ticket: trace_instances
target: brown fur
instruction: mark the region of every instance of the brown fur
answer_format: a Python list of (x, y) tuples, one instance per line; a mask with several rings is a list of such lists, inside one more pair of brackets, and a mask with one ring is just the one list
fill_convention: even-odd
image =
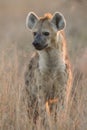
[(41, 18), (39, 19), (44, 21), (52, 18), (52, 15), (49, 13), (47, 13), (43, 16), (45, 17), (39, 17)]
[[(29, 116), (30, 117), (32, 117), (33, 116), (36, 121), (37, 116), (40, 115), (41, 115), (43, 110), (45, 111), (45, 108), (49, 110), (46, 111), (51, 111), (53, 104), (57, 104), (57, 109), (61, 109), (62, 108), (67, 107), (70, 93), (71, 92), (71, 88), (72, 78), (71, 69), (67, 52), (66, 47), (66, 43), (64, 31), (60, 31), (59, 34), (59, 40), (58, 43), (53, 35), (52, 40), (51, 38), (52, 46), (55, 46), (55, 49), (51, 48), (51, 46), (46, 48), (40, 52), (36, 51), (34, 55), (31, 59), (29, 63), (28, 67), (25, 74), (25, 80), (26, 88), (28, 95)], [(45, 58), (48, 58), (47, 63), (48, 66), (47, 66), (46, 70), (44, 70), (44, 66), (45, 62), (43, 65), (44, 60), (43, 60), (45, 55), (48, 56)], [(52, 16), (50, 15), (45, 15), (44, 17), (39, 20), (42, 20), (43, 18), (43, 22), (47, 20), (52, 18)], [(40, 111), (39, 107), (39, 105), (42, 109)], [(42, 57), (43, 59), (41, 59)]]

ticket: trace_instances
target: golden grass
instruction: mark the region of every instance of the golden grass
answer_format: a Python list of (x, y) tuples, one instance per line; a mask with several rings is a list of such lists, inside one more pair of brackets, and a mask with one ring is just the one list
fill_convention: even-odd
[[(7, 54), (6, 51), (1, 54), (0, 75), (0, 130), (33, 130), (34, 125), (32, 119), (31, 122), (28, 118), (27, 111), (27, 103), (22, 100), (25, 98), (27, 98), (23, 96), (24, 90), (24, 78), (23, 76), (24, 68), (23, 66), (20, 72), (20, 65), (19, 58), (18, 54), (17, 49), (14, 49), (13, 56), (11, 59), (7, 58)], [(74, 84), (73, 86), (74, 90), (71, 98), (70, 99), (69, 105), (67, 113), (61, 112), (56, 113), (58, 114), (56, 124), (53, 117), (55, 116), (53, 115), (48, 115), (45, 111), (44, 117), (46, 120), (44, 124), (42, 124), (42, 117), (39, 117), (38, 122), (37, 120), (37, 125), (35, 126), (36, 130), (79, 130), (86, 130), (87, 128), (87, 85), (87, 77), (81, 76), (75, 71), (76, 75), (74, 80)]]
[[(56, 0), (55, 2), (51, 0), (49, 8), (48, 9), (49, 1), (42, 1), (38, 0), (34, 2), (32, 0), (20, 1), (15, 1), (9, 0), (9, 3), (8, 1), (0, 0), (0, 130), (32, 130), (33, 126), (33, 122), (28, 120), (27, 111), (27, 103), (22, 101), (23, 97), (24, 83), (24, 65), (28, 63), (27, 62), (25, 63), (26, 59), (28, 58), (25, 56), (30, 54), (23, 54), (22, 50), (27, 53), (30, 53), (32, 49), (31, 48), (31, 42), (32, 44), (31, 38), (32, 34), (26, 30), (25, 25), (25, 21), (27, 14), (29, 11), (33, 11), (37, 13), (39, 17), (40, 16), (47, 12), (51, 12), (52, 14), (56, 11), (59, 11), (63, 13), (66, 19), (67, 23), (67, 29), (68, 45), (69, 49), (72, 59), (71, 59), (74, 65), (77, 68), (74, 72), (75, 78), (73, 86), (74, 90), (72, 97), (69, 104), (68, 112), (65, 116), (64, 113), (59, 112), (56, 124), (55, 123), (53, 119), (54, 115), (50, 116), (45, 113), (47, 124), (42, 125), (41, 122), (42, 118), (39, 118), (37, 125), (37, 129), (40, 130), (45, 130), (46, 126), (53, 130), (87, 130), (87, 66), (86, 68), (87, 62), (87, 49), (82, 51), (82, 48), (87, 48), (87, 30), (86, 23), (87, 19), (86, 15), (84, 15), (87, 10), (87, 4), (86, 0), (80, 1), (81, 0), (74, 1), (76, 0), (66, 1), (60, 1)], [(17, 50), (14, 45), (17, 43), (19, 49)], [(69, 116), (69, 112), (73, 118), (72, 121)], [(41, 4), (37, 4), (37, 8), (35, 3), (39, 3)], [(75, 61), (77, 56), (77, 62)], [(78, 68), (79, 70), (78, 72), (77, 70)], [(86, 72), (86, 76), (85, 78), (85, 74)], [(81, 73), (84, 72), (84, 74)], [(3, 52), (1, 51), (4, 50)]]

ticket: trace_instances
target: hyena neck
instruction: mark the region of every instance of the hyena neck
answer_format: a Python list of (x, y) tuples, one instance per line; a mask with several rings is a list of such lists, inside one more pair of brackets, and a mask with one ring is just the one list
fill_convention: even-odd
[(52, 48), (50, 47), (44, 50), (40, 51), (39, 52), (39, 69), (42, 74), (52, 74), (59, 71), (63, 70), (63, 67), (65, 70), (65, 60), (64, 60), (62, 51), (61, 51), (57, 48)]

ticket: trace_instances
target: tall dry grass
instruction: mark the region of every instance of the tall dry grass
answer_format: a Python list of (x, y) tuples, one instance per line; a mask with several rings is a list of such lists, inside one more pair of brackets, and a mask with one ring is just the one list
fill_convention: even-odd
[[(0, 0), (0, 130), (32, 130), (33, 125), (32, 120), (30, 124), (30, 122), (27, 115), (27, 106), (26, 108), (27, 103), (23, 101), (24, 85), (24, 70), (27, 63), (27, 59), (28, 59), (30, 54), (26, 54), (31, 52), (31, 39), (32, 34), (26, 30), (25, 25), (25, 20), (27, 15), (29, 11), (34, 11), (38, 16), (42, 16), (43, 14), (47, 12), (51, 12), (52, 14), (56, 11), (59, 11), (63, 13), (65, 17), (67, 22), (66, 31), (68, 39), (68, 43), (69, 51), (71, 55), (71, 59), (74, 67), (73, 71), (74, 75), (74, 82), (73, 87), (74, 89), (72, 93), (72, 97), (69, 104), (68, 112), (65, 117), (64, 113), (59, 113), (56, 124), (54, 122), (52, 117), (45, 114), (48, 122), (47, 124), (49, 125), (50, 129), (55, 130), (76, 130), (76, 126), (78, 130), (87, 130), (87, 75), (87, 48), (85, 54), (84, 52), (87, 47), (87, 28), (86, 23), (87, 19), (86, 15), (87, 9), (87, 1), (85, 0), (69, 0), (71, 1), (66, 0), (62, 1), (58, 0), (52, 1), (54, 0), (50, 0), (50, 5), (48, 9), (49, 1), (43, 1), (39, 0), (35, 1), (29, 0), (24, 1), (24, 0), (20, 1), (16, 0), (15, 1), (11, 0), (8, 1), (4, 0)], [(41, 119), (39, 119), (37, 127), (38, 127), (38, 130), (44, 130), (46, 126), (41, 124)], [(72, 118), (72, 119), (69, 118), (68, 114), (71, 114)], [(17, 43), (17, 47), (16, 48), (15, 43)], [(77, 61), (74, 60), (77, 58)], [(83, 47), (83, 51), (81, 51)]]
[[(46, 120), (44, 124), (42, 124), (42, 117), (39, 117), (38, 121), (36, 126), (33, 125), (33, 121), (28, 119), (27, 110), (27, 104), (28, 103), (24, 102), (24, 98), (26, 98), (26, 95), (24, 95), (24, 72), (25, 66), (22, 66), (21, 68), (21, 64), (19, 58), (19, 53), (20, 53), (14, 45), (14, 48), (7, 49), (3, 51), (0, 55), (1, 56), (0, 61), (1, 65), (0, 63), (0, 130), (34, 130), (32, 129), (39, 130), (82, 130), (86, 130), (87, 128), (87, 84), (87, 77), (79, 71), (76, 70), (78, 69), (74, 69), (74, 78), (72, 95), (71, 96), (67, 113), (61, 112), (58, 113), (58, 118), (57, 116), (56, 124), (53, 117), (55, 115), (47, 115), (47, 113), (44, 114)], [(24, 52), (20, 54), (23, 56), (25, 56)], [(11, 56), (9, 58), (8, 56), (9, 52)]]

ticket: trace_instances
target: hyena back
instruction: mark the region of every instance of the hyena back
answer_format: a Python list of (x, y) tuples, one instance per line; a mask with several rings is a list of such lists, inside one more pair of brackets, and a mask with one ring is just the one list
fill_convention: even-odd
[(44, 111), (46, 107), (46, 109), (49, 113), (51, 110), (51, 105), (53, 104), (57, 104), (58, 108), (64, 108), (68, 102), (69, 96), (70, 95), (72, 78), (71, 69), (67, 53), (66, 46), (66, 42), (63, 29), (64, 29), (66, 23), (65, 22), (64, 16), (61, 13), (57, 12), (52, 16), (51, 14), (45, 14), (45, 16), (40, 18), (35, 14), (32, 12), (30, 12), (27, 17), (26, 23), (28, 28), (32, 30), (33, 35), (34, 39), (32, 43), (35, 49), (35, 53), (32, 57), (29, 63), (28, 67), (26, 71), (25, 78), (26, 89), (28, 94), (29, 116), (34, 116), (35, 119), (40, 113), (38, 111), (40, 106)]

